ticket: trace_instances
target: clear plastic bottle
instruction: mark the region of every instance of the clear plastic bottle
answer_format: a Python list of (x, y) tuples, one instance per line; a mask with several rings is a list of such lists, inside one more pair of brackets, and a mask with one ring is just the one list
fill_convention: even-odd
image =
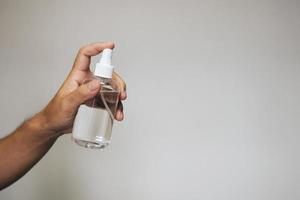
[(101, 88), (98, 94), (93, 98), (89, 100), (80, 106), (77, 113), (74, 123), (73, 127), (72, 138), (78, 145), (88, 148), (95, 149), (100, 149), (106, 147), (110, 143), (114, 117), (116, 113), (119, 97), (120, 92), (119, 92), (116, 81), (112, 79), (113, 67), (111, 64), (111, 57), (112, 49), (104, 49), (102, 55), (100, 62), (96, 64), (94, 75), (89, 79), (85, 81), (85, 83), (95, 79), (100, 80)]

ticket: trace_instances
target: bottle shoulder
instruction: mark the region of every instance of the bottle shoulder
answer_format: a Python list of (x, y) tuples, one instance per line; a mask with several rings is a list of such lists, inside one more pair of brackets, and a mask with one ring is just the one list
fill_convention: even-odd
[(100, 83), (104, 91), (105, 90), (110, 90), (112, 92), (117, 92), (117, 93), (119, 92), (118, 83), (117, 81), (113, 79), (110, 79), (106, 82), (102, 82)]
[(101, 90), (109, 91), (114, 92), (120, 92), (118, 85), (118, 82), (114, 79), (105, 78), (93, 75), (94, 76), (92, 76), (85, 81), (86, 82), (88, 82), (94, 79), (99, 80), (102, 88)]

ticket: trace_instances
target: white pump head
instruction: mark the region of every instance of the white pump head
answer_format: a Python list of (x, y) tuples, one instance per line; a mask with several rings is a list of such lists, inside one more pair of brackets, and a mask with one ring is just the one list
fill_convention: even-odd
[(111, 64), (112, 53), (112, 49), (104, 49), (102, 53), (102, 55), (100, 60), (96, 65), (94, 73), (95, 77), (96, 76), (107, 78), (112, 78), (112, 75), (114, 68)]

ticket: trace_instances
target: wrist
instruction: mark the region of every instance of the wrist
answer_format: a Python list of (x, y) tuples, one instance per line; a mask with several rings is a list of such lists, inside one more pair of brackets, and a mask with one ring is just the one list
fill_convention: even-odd
[(46, 139), (57, 138), (58, 136), (58, 135), (55, 131), (51, 130), (50, 125), (49, 127), (48, 121), (46, 117), (43, 113), (44, 112), (40, 112), (28, 120), (23, 124), (25, 128), (26, 129), (34, 136), (35, 136), (40, 139)]

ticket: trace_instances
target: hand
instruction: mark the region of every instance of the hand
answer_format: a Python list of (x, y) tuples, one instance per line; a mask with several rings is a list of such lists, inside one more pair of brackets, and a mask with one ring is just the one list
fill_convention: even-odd
[[(99, 81), (91, 81), (85, 84), (82, 83), (87, 79), (89, 79), (92, 74), (89, 68), (91, 56), (94, 56), (98, 54), (105, 48), (114, 48), (114, 43), (94, 43), (81, 48), (77, 55), (72, 69), (64, 83), (54, 97), (44, 109), (33, 117), (27, 120), (12, 133), (6, 137), (0, 139), (0, 190), (8, 186), (21, 177), (36, 164), (51, 147), (60, 135), (71, 132), (76, 113), (80, 105), (90, 99), (97, 95), (100, 89), (100, 85)], [(118, 121), (123, 119), (123, 107), (121, 101), (126, 99), (125, 84), (121, 77), (114, 73), (112, 78), (116, 80), (120, 92), (120, 99), (115, 117)]]
[[(100, 88), (99, 81), (94, 80), (86, 84), (83, 84), (83, 81), (90, 77), (92, 73), (89, 68), (91, 57), (101, 53), (103, 49), (108, 48), (114, 49), (114, 44), (109, 42), (102, 43), (94, 43), (80, 48), (71, 71), (61, 87), (57, 93), (47, 106), (36, 117), (42, 117), (46, 128), (51, 135), (52, 136), (58, 136), (66, 133), (70, 133), (72, 130), (73, 123), (78, 109), (81, 104), (94, 97), (99, 92)], [(124, 116), (123, 111), (123, 106), (121, 100), (126, 100), (126, 87), (125, 83), (117, 73), (113, 73), (113, 78), (117, 81), (120, 92), (120, 99), (115, 117), (115, 119), (119, 121), (123, 120)]]

